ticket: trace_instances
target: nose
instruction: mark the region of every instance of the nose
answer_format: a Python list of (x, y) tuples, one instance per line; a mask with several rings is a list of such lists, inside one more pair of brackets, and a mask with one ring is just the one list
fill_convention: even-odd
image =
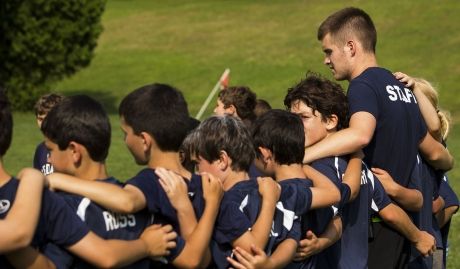
[(323, 62), (325, 65), (329, 65), (330, 63), (330, 58), (329, 57), (325, 57)]

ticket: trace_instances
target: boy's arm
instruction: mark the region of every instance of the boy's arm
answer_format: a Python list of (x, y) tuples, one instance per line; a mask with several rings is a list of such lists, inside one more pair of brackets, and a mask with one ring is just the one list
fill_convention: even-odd
[(123, 188), (113, 184), (103, 182), (84, 180), (68, 175), (60, 173), (54, 173), (47, 176), (50, 188), (87, 197), (94, 202), (105, 208), (112, 210), (116, 212), (125, 214), (134, 213), (139, 211), (146, 207), (146, 199), (142, 192), (136, 187), (128, 184)]
[(311, 208), (313, 209), (318, 208), (327, 207), (339, 202), (341, 197), (340, 192), (333, 182), (325, 176), (315, 169), (308, 165), (303, 165), (303, 170), (307, 178), (311, 179), (313, 183), (313, 187), (310, 188), (312, 193), (312, 197)]
[(223, 189), (220, 180), (210, 174), (202, 173), (202, 178), (203, 194), (205, 202), (205, 208), (203, 214), (195, 228), (186, 241), (184, 248), (179, 255), (173, 261), (173, 266), (180, 268), (206, 268), (211, 259), (211, 256), (209, 248), (209, 244), (214, 226), (215, 219), (216, 219), (223, 194)]
[(415, 189), (406, 188), (396, 183), (388, 172), (382, 169), (378, 168), (371, 168), (371, 170), (378, 178), (378, 179), (383, 186), (386, 192), (391, 198), (405, 209), (410, 211), (417, 212), (422, 208), (423, 202), (423, 198), (422, 194), (419, 190)]
[(451, 206), (443, 209), (439, 211), (436, 215), (436, 218), (440, 228), (442, 228), (451, 218), (458, 210), (459, 206), (455, 205), (456, 206)]
[(416, 82), (413, 78), (404, 73), (400, 72), (395, 72), (394, 75), (398, 80), (406, 85), (410, 89), (411, 89), (415, 96), (423, 118), (427, 126), (429, 132), (437, 141), (441, 142), (442, 138), (441, 129), (441, 123), (436, 109), (429, 100), (426, 95), (422, 92), (420, 88), (420, 84)]
[(43, 189), (45, 178), (39, 171), (31, 168), (24, 168), (17, 176), (22, 180), (20, 181), (15, 201), (9, 213), (5, 219), (0, 221), (0, 229), (1, 233), (0, 240), (0, 253), (7, 252), (16, 249), (25, 247), (29, 245), (34, 235), (40, 212)]
[(251, 244), (255, 244), (257, 247), (264, 248), (268, 241), (271, 229), (276, 206), (280, 195), (280, 186), (272, 178), (266, 177), (259, 177), (257, 179), (259, 187), (259, 192), (262, 197), (262, 205), (258, 216), (251, 229), (232, 242), (232, 246), (236, 247), (237, 246), (249, 251)]
[(340, 217), (336, 216), (329, 222), (327, 229), (318, 237), (311, 231), (307, 231), (306, 238), (302, 239), (299, 243), (294, 259), (296, 261), (301, 261), (324, 250), (339, 240), (341, 236), (342, 232), (342, 221)]
[(310, 147), (305, 149), (304, 164), (312, 163), (312, 161), (331, 156), (340, 156), (352, 153), (365, 147), (372, 139), (376, 125), (376, 120), (374, 116), (367, 112), (357, 112), (350, 117), (349, 128), (343, 129), (327, 137)]
[(37, 250), (30, 246), (14, 251), (6, 255), (6, 257), (12, 266), (16, 268), (33, 269), (54, 269), (56, 268), (52, 261), (48, 259), (45, 255), (42, 254)]
[(433, 138), (428, 131), (425, 137), (424, 137), (419, 145), (419, 150), (422, 155), (427, 162), (435, 169), (446, 171), (452, 169), (454, 162), (454, 158), (444, 146)]
[(362, 162), (364, 155), (361, 150), (359, 150), (351, 155), (344, 175), (342, 179), (342, 183), (348, 185), (350, 189), (350, 196), (349, 201), (353, 201), (359, 193), (360, 188), (361, 184)]
[(186, 241), (190, 235), (194, 230), (197, 224), (196, 216), (192, 205), (190, 200), (188, 196), (188, 190), (183, 178), (174, 172), (173, 171), (169, 171), (163, 168), (157, 167), (154, 172), (159, 176), (159, 182), (168, 197), (169, 200), (176, 211), (178, 219), (180, 226), (180, 234)]
[(422, 255), (426, 256), (431, 255), (436, 248), (435, 240), (433, 236), (428, 233), (424, 231), (419, 230), (413, 223), (409, 217), (401, 208), (394, 204), (391, 203), (379, 211), (380, 217), (388, 224), (404, 236), (411, 242), (412, 242), (417, 249)]
[(168, 255), (169, 253), (168, 249), (175, 248), (175, 242), (173, 241), (177, 236), (170, 225), (163, 226), (153, 225), (146, 229), (141, 236), (141, 239), (128, 241), (120, 240), (105, 240), (90, 232), (84, 237), (76, 243), (67, 247), (69, 251), (90, 263), (98, 267), (108, 268), (126, 266), (148, 256), (153, 257), (158, 257)]

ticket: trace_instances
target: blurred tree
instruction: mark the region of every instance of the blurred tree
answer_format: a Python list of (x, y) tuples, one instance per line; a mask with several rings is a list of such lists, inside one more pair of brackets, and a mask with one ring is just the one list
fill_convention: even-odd
[(101, 16), (105, 7), (105, 0), (0, 0), (0, 85), (7, 89), (10, 100), (16, 109), (25, 110), (31, 109), (37, 98), (49, 89), (50, 83), (72, 75), (80, 69), (89, 65), (94, 53), (98, 37), (102, 31)]

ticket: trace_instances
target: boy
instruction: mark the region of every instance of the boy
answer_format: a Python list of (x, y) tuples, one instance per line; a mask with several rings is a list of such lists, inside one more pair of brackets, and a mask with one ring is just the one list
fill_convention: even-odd
[[(56, 93), (49, 93), (51, 94), (46, 94), (40, 97), (37, 101), (34, 107), (35, 113), (36, 118), (38, 127), (41, 128), (42, 123), (45, 118), (50, 110), (64, 98), (64, 96)], [(34, 156), (33, 163), (34, 168), (40, 170), (45, 175), (53, 173), (53, 167), (48, 161), (48, 157), (49, 153), (42, 141), (36, 148)]]
[[(324, 211), (329, 211), (331, 205), (337, 203), (340, 197), (340, 193), (333, 183), (325, 178), (322, 180), (314, 180), (312, 187), (310, 181), (306, 179), (304, 169), (312, 169), (307, 166), (302, 167), (302, 162), (304, 153), (305, 137), (304, 129), (300, 117), (286, 111), (278, 110), (272, 110), (264, 114), (254, 123), (252, 133), (254, 145), (257, 149), (256, 165), (264, 174), (273, 176), (280, 185), (282, 190), (280, 200), (276, 207), (294, 212), (298, 219), (293, 221), (299, 226), (290, 230), (279, 226), (278, 233), (278, 237), (270, 239), (275, 241), (275, 245), (271, 246), (273, 251), (276, 247), (274, 254), (269, 259), (271, 263), (275, 263), (273, 268), (283, 267), (290, 263), (297, 248), (297, 243), (301, 238), (301, 223), (312, 222), (311, 214), (306, 214), (307, 211), (324, 207)], [(285, 239), (292, 242), (293, 248), (289, 251), (290, 256), (286, 256), (285, 263), (273, 262), (278, 258), (274, 256), (281, 249), (276, 244)], [(283, 211), (276, 211), (274, 225), (283, 223), (280, 218), (286, 219), (286, 214), (279, 214)], [(305, 199), (311, 201), (311, 203), (305, 203)], [(359, 176), (356, 176), (355, 182), (359, 180)], [(324, 223), (329, 223), (330, 217)], [(302, 195), (303, 191), (307, 193)]]
[[(85, 180), (107, 182), (121, 187), (124, 185), (114, 178), (107, 175), (105, 161), (109, 151), (111, 132), (110, 122), (102, 106), (96, 101), (86, 95), (77, 95), (65, 98), (50, 111), (44, 120), (41, 128), (45, 138), (45, 144), (50, 153), (49, 160), (56, 172), (64, 173)], [(73, 210), (88, 226), (91, 230), (99, 236), (106, 239), (116, 239), (131, 240), (139, 238), (144, 229), (150, 225), (152, 217), (145, 210), (134, 214), (117, 214), (107, 210), (93, 203), (87, 198), (62, 192), (57, 193), (63, 197)], [(68, 260), (64, 259), (65, 253), (51, 245), (46, 248), (45, 254), (52, 259), (59, 268), (64, 267), (64, 264), (73, 264), (74, 268), (89, 267), (81, 260), (72, 261), (70, 256)], [(150, 260), (146, 259), (132, 265), (132, 268), (148, 268)]]
[(225, 192), (221, 203), (213, 234), (213, 239), (211, 247), (213, 260), (217, 268), (227, 268), (229, 264), (226, 258), (231, 255), (233, 247), (238, 246), (244, 249), (249, 249), (250, 244), (255, 244), (261, 248), (265, 247), (269, 236), (276, 204), (279, 196), (279, 189), (276, 183), (270, 178), (251, 179), (248, 174), (249, 166), (253, 161), (255, 154), (249, 133), (242, 121), (235, 117), (229, 116), (213, 116), (203, 121), (187, 138), (184, 144), (186, 154), (196, 161), (199, 172), (205, 172), (211, 174), (220, 179)]
[[(74, 180), (69, 180), (56, 177), (50, 178), (50, 184), (53, 188), (85, 196), (104, 207), (120, 213), (131, 214), (146, 208), (155, 215), (154, 223), (171, 224), (176, 232), (181, 231), (181, 236), (176, 239), (176, 246), (164, 260), (176, 267), (191, 268), (205, 267), (210, 260), (208, 246), (214, 221), (217, 215), (221, 192), (220, 188), (213, 188), (220, 183), (212, 178), (194, 176), (181, 165), (179, 149), (182, 142), (189, 129), (189, 115), (186, 103), (181, 92), (171, 86), (163, 84), (152, 84), (136, 89), (125, 97), (120, 104), (119, 111), (121, 119), (121, 127), (125, 135), (125, 143), (132, 154), (137, 164), (148, 166), (127, 182), (123, 188), (102, 182)], [(160, 186), (155, 170), (159, 166), (175, 172), (187, 179), (187, 185), (192, 201), (186, 200), (186, 207), (195, 209), (188, 213), (188, 220), (187, 233), (182, 232), (183, 224), (178, 222), (180, 217), (174, 209), (168, 199), (167, 195)]]
[[(360, 9), (350, 7), (338, 11), (328, 17), (320, 26), (318, 30), (318, 38), (321, 42), (323, 51), (325, 55), (324, 63), (329, 66), (335, 79), (350, 81), (348, 93), (348, 99), (350, 106), (350, 120), (349, 127), (339, 131), (306, 150), (305, 163), (328, 156), (339, 156), (363, 149), (365, 156), (364, 160), (369, 166), (383, 168), (405, 188), (408, 184), (412, 165), (400, 165), (404, 163), (415, 164), (415, 157), (419, 149), (431, 165), (438, 169), (448, 170), (452, 168), (453, 159), (447, 151), (428, 134), (415, 99), (408, 89), (407, 91), (403, 84), (396, 80), (388, 70), (378, 67), (375, 53), (376, 39), (377, 34), (370, 16)], [(393, 268), (397, 263), (405, 264), (407, 259), (403, 253), (404, 239), (396, 231), (383, 225), (379, 228), (380, 232), (375, 234), (375, 238), (371, 245), (370, 266), (377, 268)], [(397, 250), (389, 253), (388, 248)]]
[(222, 90), (219, 92), (216, 106), (214, 110), (214, 114), (219, 116), (228, 115), (236, 117), (242, 120), (248, 128), (249, 128), (256, 117), (254, 111), (256, 104), (256, 94), (249, 89), (251, 88), (244, 86), (233, 86)]
[[(347, 182), (343, 183), (342, 176), (347, 165), (347, 159), (343, 157), (328, 157), (313, 162), (312, 166), (328, 176), (335, 183), (340, 186), (342, 197), (340, 206), (342, 210), (343, 230), (341, 244), (342, 252), (339, 263), (340, 268), (367, 268), (367, 261), (368, 221), (370, 217), (370, 210), (377, 212), (383, 219), (413, 242), (424, 254), (428, 253), (432, 246), (433, 238), (425, 232), (418, 230), (412, 223), (406, 214), (396, 205), (392, 204), (379, 181), (375, 179), (367, 167), (363, 167), (360, 186), (356, 184)], [(347, 101), (342, 89), (339, 85), (328, 80), (309, 73), (306, 78), (289, 90), (284, 102), (288, 109), (302, 118), (306, 135), (306, 146), (311, 147), (331, 136), (341, 129), (347, 127)]]
[[(34, 247), (42, 247), (47, 243), (51, 242), (64, 247), (73, 253), (100, 267), (108, 267), (119, 266), (131, 263), (136, 260), (145, 257), (149, 255), (154, 246), (150, 241), (155, 239), (156, 230), (151, 229), (143, 235), (143, 239), (136, 240), (129, 242), (114, 240), (104, 241), (88, 230), (84, 223), (76, 216), (73, 213), (63, 200), (55, 194), (45, 189), (42, 194), (41, 208), (37, 227), (31, 245)], [(10, 144), (12, 135), (12, 118), (8, 101), (4, 92), (0, 90), (0, 158), (5, 154)], [(16, 195), (18, 189), (19, 181), (8, 174), (0, 163), (0, 198), (3, 204), (8, 204), (14, 207)], [(16, 261), (15, 266), (22, 267), (26, 266), (20, 262), (28, 261), (31, 257), (28, 255), (25, 256), (17, 255), (19, 253), (26, 253), (30, 254), (30, 250), (34, 251), (30, 247), (25, 250), (19, 250), (15, 253), (10, 253), (8, 259), (12, 258)], [(11, 264), (2, 256), (0, 256), (0, 268), (11, 268)], [(0, 213), (0, 219), (8, 218), (10, 212), (8, 207), (3, 207)], [(32, 256), (37, 257), (35, 252)]]

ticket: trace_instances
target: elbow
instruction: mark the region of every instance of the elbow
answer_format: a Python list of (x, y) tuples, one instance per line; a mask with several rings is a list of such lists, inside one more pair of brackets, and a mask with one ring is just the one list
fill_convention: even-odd
[(379, 212), (380, 217), (385, 221), (385, 223), (389, 224), (389, 225), (394, 227), (396, 224), (398, 220), (398, 216), (394, 210), (391, 210), (389, 207), (392, 205), (388, 206)]
[(95, 262), (96, 263), (92, 264), (99, 268), (114, 268), (119, 267), (118, 260), (112, 255), (104, 255), (104, 258)]
[(33, 231), (32, 233), (28, 231), (18, 229), (20, 230), (16, 230), (15, 245), (15, 249), (23, 248), (29, 246), (31, 243), (33, 236)]
[(362, 136), (356, 136), (355, 139), (355, 145), (357, 145), (359, 149), (362, 149), (367, 146), (370, 142), (372, 138), (372, 136), (370, 137), (365, 136), (361, 135)]

